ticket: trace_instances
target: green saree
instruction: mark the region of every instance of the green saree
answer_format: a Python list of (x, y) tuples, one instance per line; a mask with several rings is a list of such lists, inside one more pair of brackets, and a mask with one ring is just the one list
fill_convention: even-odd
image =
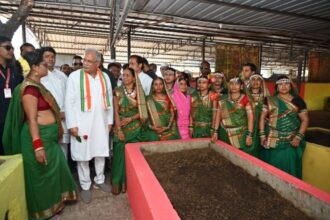
[[(6, 150), (6, 154), (14, 154), (21, 153), (23, 158), (25, 181), (26, 195), (29, 214), (29, 219), (47, 219), (63, 209), (65, 201), (76, 200), (76, 186), (70, 171), (63, 153), (58, 143), (61, 131), (62, 132), (59, 110), (54, 98), (50, 94), (42, 85), (27, 79), (15, 89), (10, 105), (5, 124), (5, 132), (3, 136), (3, 142)], [(39, 125), (39, 133), (43, 143), (48, 163), (47, 165), (41, 164), (37, 162), (30, 132), (28, 122), (24, 121), (24, 112), (21, 100), (23, 92), (27, 86), (33, 86), (37, 88), (43, 97), (51, 107), (56, 119), (57, 123), (46, 125)]]
[[(151, 124), (158, 127), (167, 127), (169, 124), (171, 117), (171, 108), (174, 108), (170, 99), (162, 100), (158, 100), (154, 98), (152, 94), (147, 98), (147, 107), (150, 118)], [(180, 139), (180, 137), (178, 131), (176, 120), (173, 120), (168, 130), (165, 131), (160, 134), (158, 134), (154, 131), (150, 129), (150, 139), (153, 141), (162, 140), (171, 140)]]
[(269, 93), (268, 88), (264, 80), (261, 75), (255, 74), (250, 77), (251, 78), (259, 78), (262, 82), (260, 87), (258, 93), (254, 94), (252, 91), (251, 83), (247, 88), (246, 93), (250, 101), (253, 111), (253, 116), (254, 122), (253, 126), (252, 139), (252, 144), (250, 148), (249, 149), (249, 153), (254, 156), (260, 158), (261, 154), (262, 148), (260, 144), (259, 129), (259, 121), (262, 110), (263, 102), (265, 97), (269, 97)]
[(211, 130), (213, 119), (213, 107), (210, 95), (214, 94), (210, 92), (209, 94), (202, 98), (197, 91), (192, 94), (191, 103), (191, 114), (193, 130), (192, 138), (200, 138), (211, 137)]
[(219, 107), (222, 115), (220, 124), (221, 123), (218, 135), (219, 139), (239, 149), (251, 154), (251, 147), (246, 145), (246, 141), (247, 129), (248, 121), (246, 108), (247, 100), (247, 96), (242, 96), (237, 102), (233, 102), (229, 100), (229, 96), (224, 96), (219, 102)]
[(250, 150), (250, 154), (256, 157), (260, 158), (261, 156), (262, 149), (260, 141), (259, 130), (258, 131), (259, 125), (259, 121), (263, 106), (263, 102), (265, 97), (269, 97), (269, 94), (268, 89), (262, 77), (258, 77), (263, 81), (262, 85), (258, 94), (253, 94), (250, 86), (247, 90), (247, 95), (251, 103), (254, 115), (254, 123), (252, 141), (252, 145), (249, 150)]
[(259, 124), (259, 119), (262, 111), (262, 107), (263, 105), (262, 100), (258, 100), (260, 101), (251, 101), (254, 115), (254, 123), (252, 141), (253, 142), (251, 147), (250, 148), (250, 154), (256, 157), (260, 157), (260, 153), (261, 147), (260, 142), (260, 138), (258, 130)]
[[(142, 119), (138, 119), (131, 122), (125, 126), (121, 128), (125, 136), (125, 141), (120, 141), (118, 137), (118, 132), (114, 132), (113, 147), (113, 152), (112, 175), (112, 179), (111, 177), (113, 191), (115, 194), (119, 193), (126, 188), (126, 176), (125, 153), (125, 147), (126, 143), (131, 143), (148, 141), (148, 134), (144, 131)], [(118, 108), (119, 115), (121, 120), (132, 117), (137, 114), (140, 114), (138, 100), (127, 96), (124, 91), (124, 87), (120, 86), (115, 89), (115, 93), (118, 99)]]
[(269, 148), (264, 150), (263, 157), (262, 159), (272, 165), (296, 177), (301, 178), (302, 176), (302, 157), (306, 144), (305, 140), (303, 137), (298, 147), (293, 147), (290, 142), (295, 136), (299, 130), (301, 123), (298, 114), (298, 108), (292, 103), (282, 99), (276, 95), (267, 99), (267, 107), (269, 115), (268, 127), (266, 148)]

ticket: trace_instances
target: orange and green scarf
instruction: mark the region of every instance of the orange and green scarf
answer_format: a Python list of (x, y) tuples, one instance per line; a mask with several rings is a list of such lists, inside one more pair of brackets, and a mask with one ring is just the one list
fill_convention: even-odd
[[(91, 99), (91, 90), (88, 75), (89, 74), (83, 71), (85, 70), (81, 69), (80, 74), (80, 87), (81, 107), (81, 111), (91, 111), (92, 100)], [(104, 73), (99, 69), (97, 70), (97, 74), (99, 77), (101, 82), (103, 105), (106, 110), (110, 108), (110, 99), (109, 94), (108, 85), (106, 82), (105, 73)]]

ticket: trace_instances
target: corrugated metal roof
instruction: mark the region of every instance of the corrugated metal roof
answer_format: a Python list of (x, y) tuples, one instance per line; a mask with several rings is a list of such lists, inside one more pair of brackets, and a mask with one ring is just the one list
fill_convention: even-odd
[[(315, 1), (307, 0), (265, 0), (259, 1), (251, 0), (141, 0), (135, 2), (126, 19), (124, 25), (116, 42), (117, 51), (116, 56), (118, 61), (127, 62), (127, 42), (126, 37), (129, 27), (131, 31), (132, 54), (139, 54), (147, 57), (150, 62), (163, 63), (171, 63), (178, 66), (191, 67), (197, 66), (201, 60), (202, 38), (206, 39), (206, 58), (214, 66), (215, 45), (221, 43), (230, 43), (252, 45), (263, 45), (263, 66), (281, 65), (294, 66), (299, 54), (293, 59), (280, 55), (280, 51), (300, 51), (301, 55), (305, 50), (316, 49), (330, 51), (330, 1), (324, 0)], [(27, 20), (27, 24), (37, 35), (43, 44), (53, 46), (59, 53), (72, 54), (82, 54), (84, 49), (88, 47), (94, 47), (104, 52), (106, 61), (110, 59), (109, 47), (110, 21), (110, 0), (35, 0), (35, 4), (31, 13)], [(0, 0), (2, 12), (9, 14), (17, 10), (18, 0), (8, 1)], [(123, 0), (120, 7), (123, 8), (125, 0)], [(278, 46), (281, 50), (273, 50)], [(273, 53), (277, 53), (274, 57)]]

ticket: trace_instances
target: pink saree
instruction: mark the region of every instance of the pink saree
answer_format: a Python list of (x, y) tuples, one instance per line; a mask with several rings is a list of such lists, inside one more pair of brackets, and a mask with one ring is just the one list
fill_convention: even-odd
[(190, 95), (185, 95), (180, 91), (179, 86), (176, 82), (173, 89), (173, 101), (175, 102), (177, 110), (177, 124), (179, 132), (181, 139), (188, 139), (190, 138), (189, 131), (189, 124), (191, 97)]

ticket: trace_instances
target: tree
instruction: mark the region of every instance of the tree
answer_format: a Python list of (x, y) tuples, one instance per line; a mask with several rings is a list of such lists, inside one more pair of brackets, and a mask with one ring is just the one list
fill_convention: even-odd
[(13, 35), (20, 25), (22, 25), (25, 20), (28, 16), (33, 6), (33, 4), (34, 0), (21, 0), (20, 4), (18, 9), (6, 23), (2, 23), (0, 20), (0, 31), (1, 35), (3, 35), (11, 39), (12, 39)]

